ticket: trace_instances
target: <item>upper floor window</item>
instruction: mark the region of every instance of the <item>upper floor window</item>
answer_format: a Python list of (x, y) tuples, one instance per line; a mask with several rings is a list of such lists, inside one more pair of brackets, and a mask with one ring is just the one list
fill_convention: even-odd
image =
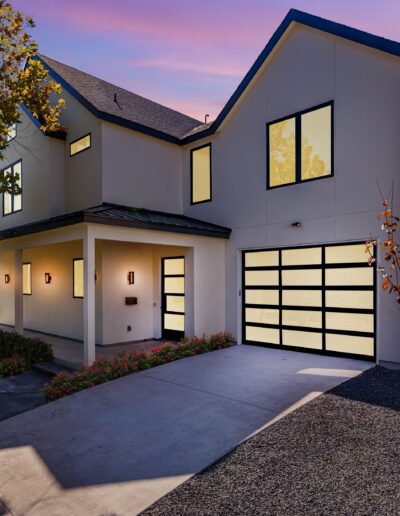
[[(20, 194), (16, 195), (4, 192), (3, 197), (3, 215), (7, 215), (12, 213), (17, 212), (22, 210), (22, 195)], [(15, 184), (20, 188), (22, 188), (22, 162), (20, 159), (19, 161), (9, 166), (3, 170), (4, 176), (6, 177), (9, 175), (15, 179)]]
[(17, 134), (17, 124), (15, 123), (8, 128), (7, 138), (6, 136), (8, 142), (9, 141), (15, 138)]
[(90, 133), (86, 135), (70, 143), (70, 156), (76, 155), (77, 154), (91, 147), (91, 135)]
[(191, 150), (191, 204), (195, 204), (210, 201), (212, 197), (211, 184), (211, 144), (207, 144)]
[(329, 176), (333, 175), (333, 101), (292, 115), (267, 124), (267, 188), (273, 188)]

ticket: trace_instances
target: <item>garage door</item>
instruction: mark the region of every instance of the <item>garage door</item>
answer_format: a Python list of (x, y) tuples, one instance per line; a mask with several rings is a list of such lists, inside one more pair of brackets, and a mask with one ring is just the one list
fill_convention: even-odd
[(243, 315), (243, 343), (261, 345), (329, 354), (371, 359), (375, 357), (375, 268), (368, 265), (368, 255), (365, 251), (365, 242), (277, 249), (266, 249), (243, 251)]

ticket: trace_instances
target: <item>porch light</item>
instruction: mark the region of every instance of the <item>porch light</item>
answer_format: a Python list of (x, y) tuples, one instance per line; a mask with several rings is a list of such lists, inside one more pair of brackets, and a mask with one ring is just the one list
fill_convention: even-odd
[(46, 272), (45, 275), (45, 282), (46, 284), (50, 284), (52, 279), (52, 277), (50, 273)]
[(10, 283), (10, 275), (6, 273), (4, 277), (5, 282), (6, 284)]
[(128, 284), (132, 285), (133, 283), (134, 285), (134, 271), (129, 271), (128, 274)]

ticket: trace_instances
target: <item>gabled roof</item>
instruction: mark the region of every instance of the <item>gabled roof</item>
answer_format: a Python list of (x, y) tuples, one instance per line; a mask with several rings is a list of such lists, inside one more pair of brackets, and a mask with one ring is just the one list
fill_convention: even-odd
[(117, 205), (109, 203), (103, 203), (102, 205), (68, 214), (18, 226), (0, 231), (0, 240), (15, 238), (36, 233), (68, 226), (82, 222), (121, 226), (178, 233), (182, 233), (228, 239), (231, 233), (231, 229), (182, 215)]

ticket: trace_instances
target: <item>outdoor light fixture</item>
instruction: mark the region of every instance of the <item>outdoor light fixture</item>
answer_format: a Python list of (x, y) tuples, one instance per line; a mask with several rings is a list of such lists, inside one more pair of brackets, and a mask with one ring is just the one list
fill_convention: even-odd
[(47, 272), (45, 274), (45, 282), (46, 284), (50, 284), (52, 279), (51, 274)]
[(128, 274), (128, 284), (132, 285), (133, 283), (134, 285), (134, 271), (129, 271)]
[(296, 222), (291, 223), (291, 227), (294, 228), (300, 228), (301, 226), (301, 222), (296, 221)]
[(10, 276), (9, 274), (5, 274), (4, 279), (6, 284), (10, 283)]

